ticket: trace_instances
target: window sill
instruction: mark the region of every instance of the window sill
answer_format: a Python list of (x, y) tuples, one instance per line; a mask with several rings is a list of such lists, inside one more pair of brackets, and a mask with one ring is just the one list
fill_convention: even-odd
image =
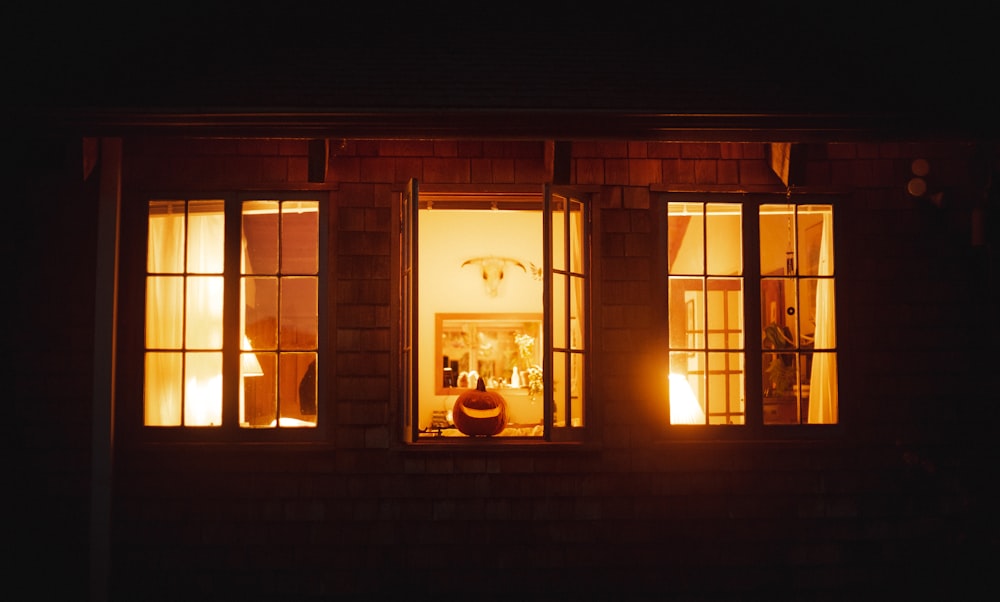
[(477, 451), (503, 452), (522, 451), (538, 452), (543, 451), (593, 451), (599, 448), (596, 444), (578, 441), (552, 441), (541, 438), (483, 437), (434, 437), (424, 438), (412, 443), (402, 443), (392, 448), (393, 451), (406, 452)]
[(797, 443), (814, 443), (837, 442), (843, 439), (844, 428), (843, 424), (765, 424), (755, 425), (674, 425), (667, 428), (654, 437), (654, 444), (666, 446), (677, 444), (713, 444), (728, 443), (754, 445)]

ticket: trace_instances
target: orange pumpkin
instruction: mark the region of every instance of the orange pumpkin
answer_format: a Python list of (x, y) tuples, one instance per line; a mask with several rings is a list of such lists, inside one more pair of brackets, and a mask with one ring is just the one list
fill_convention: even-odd
[(503, 431), (507, 423), (507, 404), (505, 399), (498, 393), (494, 391), (487, 391), (484, 380), (480, 376), (475, 389), (469, 389), (458, 396), (452, 411), (452, 418), (456, 428), (464, 434), (471, 436), (493, 436)]

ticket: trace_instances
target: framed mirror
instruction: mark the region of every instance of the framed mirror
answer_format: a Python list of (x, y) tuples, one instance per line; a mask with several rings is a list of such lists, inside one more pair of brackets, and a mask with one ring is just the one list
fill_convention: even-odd
[(461, 389), (474, 388), (479, 377), (483, 378), (488, 389), (527, 390), (532, 386), (527, 373), (533, 368), (540, 368), (542, 364), (542, 313), (439, 313), (435, 315), (436, 356), (438, 360), (435, 381), (436, 393), (440, 395), (456, 394)]

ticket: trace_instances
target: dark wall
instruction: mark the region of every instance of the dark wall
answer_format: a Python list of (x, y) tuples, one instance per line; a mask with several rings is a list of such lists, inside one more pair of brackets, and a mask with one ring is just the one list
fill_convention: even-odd
[(10, 505), (14, 508), (6, 527), (9, 554), (13, 559), (10, 575), (25, 575), (53, 571), (60, 577), (42, 579), (25, 594), (32, 599), (43, 599), (57, 593), (78, 597), (88, 591), (91, 406), (92, 395), (94, 298), (97, 191), (97, 178), (84, 181), (81, 141), (13, 136), (12, 155), (7, 161), (14, 186), (6, 203), (4, 246), (7, 318), (4, 372), (7, 377), (8, 441), (11, 473), (5, 488)]
[[(823, 144), (804, 146), (806, 186), (843, 194), (838, 210), (838, 325), (843, 429), (831, 437), (661, 441), (643, 411), (651, 404), (640, 378), (650, 356), (656, 299), (651, 276), (657, 194), (666, 189), (785, 191), (767, 164), (764, 144), (579, 141), (572, 144), (572, 181), (595, 187), (603, 223), (598, 344), (602, 362), (596, 378), (603, 428), (596, 450), (429, 451), (398, 449), (391, 380), (395, 360), (391, 316), (392, 198), (410, 176), (429, 184), (542, 184), (547, 175), (542, 142), (348, 140), (332, 146), (328, 179), (335, 214), (337, 379), (329, 384), (335, 426), (329, 443), (321, 445), (118, 445), (115, 450), (110, 589), (113, 599), (321, 599), (389, 593), (493, 596), (516, 599), (573, 596), (709, 599), (876, 599), (891, 595), (961, 597), (983, 587), (998, 546), (989, 465), (979, 461), (995, 453), (988, 392), (995, 379), (982, 343), (996, 338), (996, 272), (988, 248), (971, 244), (972, 211), (983, 199), (982, 150), (965, 144)], [(63, 577), (38, 583), (39, 596), (84, 597), (88, 577), (89, 463), (97, 193), (94, 177), (83, 182), (74, 157), (64, 162), (38, 158), (17, 214), (25, 237), (7, 257), (17, 257), (14, 375), (23, 460), (15, 473), (25, 484), (19, 568), (43, 567)], [(305, 141), (125, 139), (124, 203), (142, 201), (145, 190), (307, 187), (307, 149)], [(945, 193), (941, 205), (905, 194), (911, 160), (929, 159), (932, 185)]]

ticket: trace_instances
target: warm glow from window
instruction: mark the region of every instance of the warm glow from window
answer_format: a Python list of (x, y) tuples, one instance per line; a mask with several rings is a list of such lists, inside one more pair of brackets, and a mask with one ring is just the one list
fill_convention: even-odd
[[(446, 203), (435, 203), (433, 209), (421, 211), (419, 224), (420, 324), (421, 398), (419, 408), (421, 429), (441, 436), (464, 436), (452, 427), (449, 415), (459, 394), (476, 386), (477, 378), (482, 376), (489, 390), (501, 393), (508, 405), (509, 427), (499, 436), (542, 435), (543, 403), (541, 384), (542, 256), (542, 215), (540, 210), (493, 210), (487, 205), (481, 210), (448, 210)], [(446, 428), (431, 429), (435, 418)], [(444, 387), (445, 373), (450, 380), (450, 387)]]
[[(588, 282), (592, 242), (588, 237), (589, 208), (584, 198), (559, 193), (556, 188), (545, 186), (533, 193), (420, 192), (414, 179), (399, 198), (405, 220), (401, 231), (402, 383), (407, 402), (403, 416), (408, 441), (440, 437), (528, 437), (580, 442), (587, 436)], [(472, 415), (455, 409), (458, 399), (497, 407), (496, 394), (504, 399), (507, 411), (492, 420), (466, 422)], [(487, 391), (481, 395), (470, 392), (481, 378)]]
[(705, 412), (695, 395), (690, 384), (685, 377), (679, 374), (671, 373), (669, 377), (671, 424), (705, 424)]
[[(744, 204), (689, 201), (667, 203), (670, 379), (670, 421), (674, 424), (744, 424), (747, 403), (761, 403), (764, 424), (837, 423), (836, 349), (834, 295), (833, 212), (831, 204), (760, 204), (758, 241), (743, 241)], [(760, 353), (753, 370), (761, 370), (762, 391), (746, 391), (745, 372), (748, 366), (744, 303), (745, 290), (755, 291), (759, 284), (747, 285), (742, 262), (747, 249), (752, 249), (759, 244)]]
[(838, 400), (834, 287), (833, 209), (831, 205), (803, 205), (772, 204), (760, 206), (761, 316), (762, 340), (762, 372), (765, 424), (800, 423), (818, 424), (838, 422)]
[(241, 426), (251, 428), (316, 426), (317, 398), (319, 256), (319, 203), (315, 201), (254, 200), (242, 203), (241, 306), (241, 325), (243, 345), (239, 417)]
[(224, 202), (220, 200), (154, 201), (149, 203), (147, 268), (146, 335), (145, 424), (151, 426), (220, 426), (222, 410), (223, 285), (224, 251)]
[[(146, 350), (144, 396), (144, 423), (148, 426), (222, 426), (224, 411), (225, 356), (239, 353), (239, 373), (230, 377), (238, 382), (240, 425), (252, 427), (316, 426), (317, 411), (316, 365), (318, 360), (319, 202), (306, 200), (266, 200), (241, 202), (242, 235), (238, 241), (225, 241), (225, 200), (156, 200), (149, 203), (146, 293)], [(240, 333), (225, 333), (224, 320), (227, 287), (239, 285)], [(240, 246), (240, 278), (229, 282), (224, 274), (226, 249), (233, 244)]]
[(668, 203), (668, 275), (671, 391), (670, 414), (672, 424), (743, 424), (745, 420), (744, 382), (745, 378), (743, 287), (742, 205), (730, 203)]

